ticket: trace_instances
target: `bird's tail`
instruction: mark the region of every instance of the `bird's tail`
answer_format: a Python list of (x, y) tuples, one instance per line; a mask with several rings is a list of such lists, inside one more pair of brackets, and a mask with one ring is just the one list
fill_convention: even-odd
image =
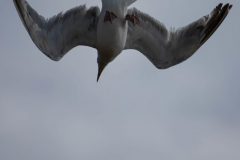
[(137, 0), (123, 0), (126, 6), (129, 6), (135, 2)]

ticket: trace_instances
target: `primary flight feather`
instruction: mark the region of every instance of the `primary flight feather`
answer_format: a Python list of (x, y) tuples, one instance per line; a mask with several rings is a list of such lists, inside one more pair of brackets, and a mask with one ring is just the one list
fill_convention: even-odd
[(98, 7), (93, 7), (87, 10), (85, 6), (80, 6), (72, 9), (64, 13), (61, 13), (49, 19), (46, 19), (40, 15), (24, 0), (13, 0), (14, 4), (25, 27), (34, 43), (46, 56), (55, 61), (59, 60), (69, 51), (73, 48), (79, 45), (83, 45), (96, 48), (98, 52), (98, 57), (97, 61), (99, 66), (97, 80), (98, 81), (104, 68), (118, 56), (124, 49), (135, 49), (142, 53), (159, 69), (165, 69), (180, 63), (184, 61), (193, 55), (211, 36), (223, 22), (232, 7), (230, 4), (219, 4), (211, 13), (184, 27), (176, 30), (167, 30), (164, 25), (150, 16), (134, 8), (128, 9), (129, 6), (137, 0), (102, 0), (102, 7), (101, 12)]

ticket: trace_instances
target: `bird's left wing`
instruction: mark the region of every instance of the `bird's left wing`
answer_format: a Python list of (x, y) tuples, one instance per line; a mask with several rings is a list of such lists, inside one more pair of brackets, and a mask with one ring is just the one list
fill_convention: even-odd
[(83, 45), (91, 47), (96, 48), (96, 29), (98, 18), (100, 11), (98, 7), (93, 7), (87, 10), (85, 6), (80, 6), (72, 9), (64, 13), (65, 14), (61, 13), (49, 19), (46, 19), (40, 15), (24, 0), (13, 0), (16, 8), (23, 23), (31, 38), (37, 47), (47, 56), (51, 59), (57, 61), (61, 59), (68, 51), (75, 47), (79, 45)]
[(141, 12), (136, 9), (132, 9), (128, 11), (128, 15), (133, 15), (138, 18), (138, 23), (134, 24), (133, 23), (129, 23), (128, 35), (126, 44), (125, 49), (135, 49), (143, 53), (157, 68), (162, 69), (168, 68), (184, 61), (193, 55), (209, 38), (213, 34), (223, 21), (228, 14), (230, 9), (232, 8), (232, 5), (227, 4), (225, 5), (219, 4), (209, 15), (205, 16), (198, 20), (185, 27), (181, 28), (177, 30), (172, 30), (168, 31), (164, 25), (146, 14)]

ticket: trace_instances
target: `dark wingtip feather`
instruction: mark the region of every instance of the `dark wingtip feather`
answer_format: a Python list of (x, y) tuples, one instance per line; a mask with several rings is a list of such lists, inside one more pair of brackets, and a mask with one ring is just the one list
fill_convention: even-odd
[(223, 6), (223, 4), (221, 3), (215, 8), (214, 12), (215, 12), (213, 16), (212, 16), (210, 21), (208, 23), (205, 30), (204, 35), (205, 35), (202, 39), (200, 44), (203, 45), (212, 35), (222, 23), (228, 14), (230, 10), (232, 7), (233, 6), (228, 3)]
[(30, 32), (25, 20), (23, 10), (23, 5), (22, 7), (23, 4), (18, 2), (18, 0), (13, 0), (14, 4), (16, 8), (20, 18), (21, 18), (23, 24), (28, 32)]

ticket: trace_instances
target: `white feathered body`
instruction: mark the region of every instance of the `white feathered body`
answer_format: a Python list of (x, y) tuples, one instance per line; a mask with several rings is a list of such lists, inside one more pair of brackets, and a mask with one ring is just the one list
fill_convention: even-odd
[[(102, 0), (102, 10), (99, 19), (97, 33), (97, 48), (99, 53), (102, 56), (109, 58), (112, 60), (118, 56), (124, 48), (126, 43), (127, 37), (128, 28), (128, 24), (125, 19), (125, 17), (127, 13), (127, 8), (130, 4), (134, 2), (136, 0)], [(104, 18), (107, 10), (108, 11), (115, 13), (114, 14), (118, 17), (112, 21), (104, 22)]]

